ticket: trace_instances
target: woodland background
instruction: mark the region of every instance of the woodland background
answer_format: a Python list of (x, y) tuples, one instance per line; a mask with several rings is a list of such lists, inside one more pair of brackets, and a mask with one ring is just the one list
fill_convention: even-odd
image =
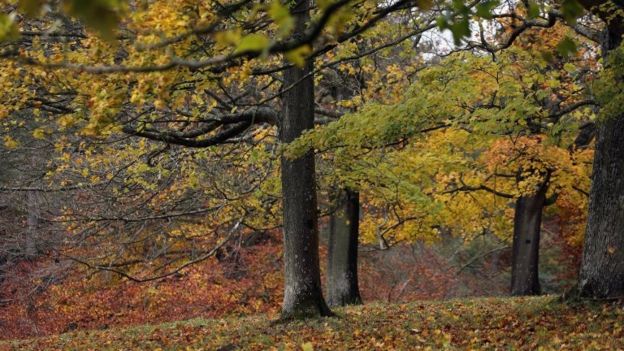
[[(306, 298), (319, 306), (314, 315), (330, 313), (320, 295), (322, 285), (331, 306), (376, 301), (389, 303), (481, 296), (561, 294), (579, 286), (578, 267), (614, 267), (609, 288), (582, 288), (594, 297), (618, 298), (624, 247), (616, 240), (583, 258), (596, 139), (619, 126), (600, 127), (621, 120), (622, 50), (621, 3), (581, 1), (297, 1), (285, 3), (278, 1), (32, 1), (2, 1), (4, 12), (0, 18), (1, 58), (0, 158), (0, 338), (9, 339), (193, 318), (309, 312)], [(616, 135), (606, 149), (623, 158)], [(595, 221), (619, 217), (606, 210)], [(613, 262), (601, 265), (600, 255), (612, 256)], [(608, 198), (603, 207), (620, 212)], [(594, 196), (618, 194), (616, 188)], [(323, 282), (305, 280), (320, 274)], [(298, 295), (299, 282), (309, 290)], [(610, 173), (616, 180), (620, 167)]]

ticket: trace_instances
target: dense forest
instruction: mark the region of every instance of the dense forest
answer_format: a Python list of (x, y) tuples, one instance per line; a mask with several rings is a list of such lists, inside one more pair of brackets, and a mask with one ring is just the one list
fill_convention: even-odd
[[(425, 345), (434, 349), (523, 348), (622, 349), (624, 308), (624, 1), (402, 0), (170, 0), (2, 0), (0, 18), (0, 262), (0, 340), (22, 339), (208, 317), (213, 335), (190, 323), (166, 344), (115, 332), (99, 341), (68, 337), (74, 344), (0, 344), (0, 349), (234, 349), (412, 349)], [(485, 337), (467, 331), (480, 326), (503, 331)], [(262, 313), (269, 322), (230, 320)], [(299, 328), (317, 342), (288, 338)], [(97, 346), (113, 335), (122, 335), (119, 345)], [(364, 322), (370, 317), (375, 335), (371, 341)], [(405, 336), (396, 330), (409, 323)]]

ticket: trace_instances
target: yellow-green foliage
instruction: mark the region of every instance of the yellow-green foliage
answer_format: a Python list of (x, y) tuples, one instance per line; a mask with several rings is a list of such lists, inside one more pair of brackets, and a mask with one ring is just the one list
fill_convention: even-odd
[(620, 45), (617, 49), (610, 51), (606, 61), (605, 69), (600, 74), (599, 78), (592, 86), (601, 107), (600, 112), (601, 118), (617, 118), (624, 113), (624, 45)]
[(456, 54), (420, 72), (415, 82), (397, 102), (388, 104), (370, 103), (334, 122), (307, 133), (286, 148), (286, 156), (293, 157), (312, 148), (331, 161), (334, 168), (331, 183), (358, 189), (365, 197), (366, 209), (362, 225), (362, 239), (367, 242), (390, 237), (394, 240), (436, 240), (440, 228), (450, 229), (452, 233), (468, 238), (488, 231), (505, 238), (510, 238), (513, 211), (510, 205), (514, 198), (533, 193), (549, 173), (550, 193), (569, 193), (582, 205), (586, 201), (573, 187), (588, 188), (591, 151), (570, 149), (580, 122), (592, 119), (589, 109), (578, 109), (553, 120), (547, 103), (555, 96), (566, 104), (585, 99), (584, 91), (574, 79), (575, 72), (583, 67), (567, 62), (562, 70), (545, 60), (536, 58), (536, 51), (514, 47), (498, 55), (496, 60), (471, 53)]

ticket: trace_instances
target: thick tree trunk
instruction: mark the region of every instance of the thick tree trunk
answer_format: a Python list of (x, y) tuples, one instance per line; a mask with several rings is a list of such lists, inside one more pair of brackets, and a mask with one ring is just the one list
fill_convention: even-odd
[(514, 219), (514, 227), (512, 257), (512, 265), (511, 294), (515, 296), (532, 295), (536, 295), (540, 293), (539, 275), (538, 271), (539, 261), (539, 246), (541, 230), (542, 216), (542, 212), (545, 205), (548, 180), (546, 180), (537, 190), (533, 195), (519, 197), (516, 201)]
[[(325, 316), (331, 314), (322, 295), (319, 262), (318, 241), (317, 208), (314, 153), (311, 151), (296, 159), (282, 158), (281, 169), (283, 204), (284, 253), (285, 275), (285, 287), (282, 314), (282, 318), (302, 318), (316, 316)], [(313, 64), (310, 59), (303, 68), (293, 67), (284, 71), (284, 87), (292, 87), (283, 94), (283, 118), (280, 128), (280, 138), (283, 143), (289, 143), (301, 135), (304, 130), (313, 128), (314, 118), (314, 82), (312, 74)], [(309, 18), (308, 9), (310, 4), (308, 0), (297, 0), (292, 12), (296, 18), (296, 33), (302, 33)]]
[(361, 304), (362, 302), (359, 292), (357, 268), (359, 225), (359, 193), (347, 189), (340, 192), (337, 198), (336, 211), (332, 214), (330, 222), (328, 269), (328, 302), (330, 306), (342, 306), (352, 304)]
[(600, 122), (597, 137), (589, 204), (589, 212), (582, 260), (579, 278), (579, 291), (582, 296), (594, 298), (607, 298), (624, 297), (624, 116), (615, 116)]
[[(592, 184), (590, 192), (588, 220), (585, 236), (584, 247), (579, 277), (578, 291), (581, 296), (598, 299), (613, 298), (624, 298), (624, 115), (617, 116), (604, 116), (598, 123), (592, 179)], [(610, 24), (609, 33), (605, 37), (603, 45), (605, 56), (609, 56), (609, 51), (618, 47), (622, 41), (623, 26), (617, 21)]]

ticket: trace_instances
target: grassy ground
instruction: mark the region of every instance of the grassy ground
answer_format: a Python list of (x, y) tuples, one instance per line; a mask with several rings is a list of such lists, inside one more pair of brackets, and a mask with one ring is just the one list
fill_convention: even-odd
[(556, 297), (466, 299), (437, 302), (417, 302), (399, 305), (369, 304), (364, 306), (336, 309), (339, 317), (294, 322), (287, 324), (275, 324), (266, 316), (257, 316), (219, 320), (196, 319), (159, 325), (92, 331), (81, 331), (50, 337), (0, 343), (0, 350), (242, 350), (387, 350), (442, 349), (505, 350), (526, 349), (561, 350), (624, 350), (624, 306), (615, 304), (593, 304), (571, 305), (558, 302)]

